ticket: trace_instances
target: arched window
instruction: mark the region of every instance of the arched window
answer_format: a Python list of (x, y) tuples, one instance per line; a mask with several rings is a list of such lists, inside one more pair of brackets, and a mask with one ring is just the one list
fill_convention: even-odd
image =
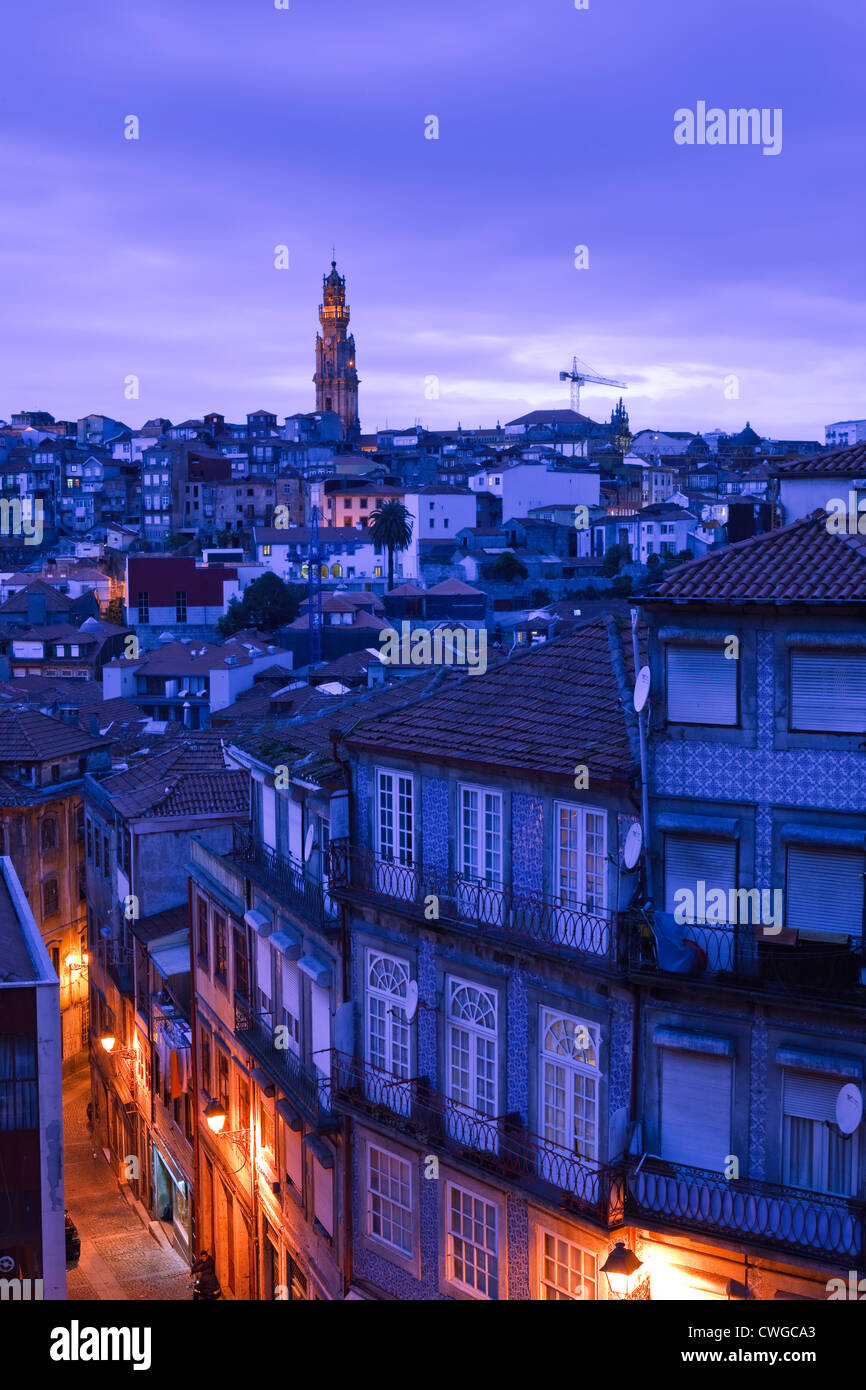
[(541, 1057), (540, 1120), (542, 1137), (550, 1143), (592, 1161), (597, 1157), (597, 1107), (599, 1034), (596, 1025), (543, 1008), (541, 1024)]
[(449, 984), (448, 1017), (448, 1094), (452, 1100), (490, 1116), (496, 1115), (498, 1087), (497, 1064), (497, 999), (495, 993), (464, 981), (450, 979)]
[(47, 917), (57, 912), (59, 908), (59, 886), (57, 877), (51, 877), (43, 881), (42, 888), (43, 912), (43, 916)]
[(331, 567), (331, 576), (339, 579), (342, 575), (342, 566), (339, 564), (333, 564)]
[(40, 838), (41, 850), (46, 851), (57, 849), (57, 820), (53, 815), (44, 817), (41, 822)]
[(367, 1059), (371, 1064), (400, 1078), (409, 1076), (409, 1026), (406, 1016), (405, 1003), (410, 976), (409, 963), (387, 955), (369, 952), (367, 963)]

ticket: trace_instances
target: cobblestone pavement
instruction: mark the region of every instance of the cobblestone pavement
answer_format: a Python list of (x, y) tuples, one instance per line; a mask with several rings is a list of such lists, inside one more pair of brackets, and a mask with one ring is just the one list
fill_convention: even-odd
[(90, 1072), (85, 1069), (64, 1079), (64, 1142), (66, 1203), (81, 1237), (81, 1256), (77, 1268), (67, 1271), (67, 1298), (71, 1300), (131, 1300), (144, 1301), (190, 1299), (188, 1265), (174, 1249), (166, 1250), (160, 1245), (125, 1198), (101, 1150), (95, 1160), (86, 1126), (86, 1107), (90, 1097)]

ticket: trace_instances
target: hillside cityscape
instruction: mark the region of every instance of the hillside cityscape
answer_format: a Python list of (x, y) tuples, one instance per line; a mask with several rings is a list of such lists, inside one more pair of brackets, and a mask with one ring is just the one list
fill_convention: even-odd
[(577, 357), (562, 377), (563, 404), (478, 428), (361, 428), (362, 395), (345, 278), (334, 259), (323, 275), (311, 394), (295, 411), (130, 423), (97, 413), (60, 421), (45, 409), (18, 410), (0, 424), (0, 1260), (5, 1298), (183, 1300), (270, 1300), (820, 1300), (858, 1296), (866, 1205), (861, 1089), (866, 1061), (865, 853), (866, 418), (827, 423), (824, 439), (769, 439), (748, 419), (737, 432), (682, 429), (676, 417), (633, 421), (615, 383), (606, 420), (580, 412), (580, 386), (599, 377)]

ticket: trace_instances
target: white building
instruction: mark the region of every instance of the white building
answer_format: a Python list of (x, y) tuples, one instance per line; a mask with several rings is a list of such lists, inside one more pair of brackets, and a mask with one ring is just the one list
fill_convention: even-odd
[(830, 448), (850, 445), (861, 442), (866, 441), (866, 419), (860, 419), (833, 423), (825, 426), (825, 445)]

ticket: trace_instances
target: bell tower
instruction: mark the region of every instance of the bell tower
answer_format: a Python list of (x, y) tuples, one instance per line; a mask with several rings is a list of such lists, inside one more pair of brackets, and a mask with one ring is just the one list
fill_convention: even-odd
[(323, 278), (323, 301), (318, 308), (321, 330), (316, 339), (316, 371), (313, 379), (316, 387), (316, 408), (318, 412), (335, 411), (342, 421), (345, 439), (356, 442), (360, 436), (360, 425), (358, 413), (358, 378), (355, 363), (355, 347), (353, 335), (347, 332), (350, 315), (345, 296), (345, 278), (338, 274), (335, 260), (331, 260), (331, 272)]

